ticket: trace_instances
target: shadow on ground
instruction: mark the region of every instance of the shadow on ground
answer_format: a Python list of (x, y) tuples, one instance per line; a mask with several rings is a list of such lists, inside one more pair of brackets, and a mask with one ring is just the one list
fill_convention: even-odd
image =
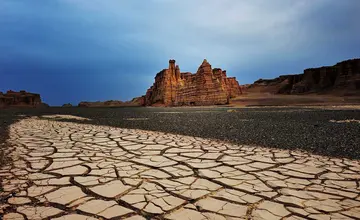
[(360, 123), (353, 121), (346, 123), (334, 123), (338, 121), (352, 119), (360, 120), (360, 110), (332, 110), (289, 108), (238, 109), (234, 111), (226, 108), (155, 108), (127, 107), (125, 108), (55, 108), (33, 109), (13, 109), (1, 110), (1, 131), (2, 141), (8, 137), (8, 126), (24, 117), (37, 116), (45, 118), (47, 115), (60, 114), (77, 116), (91, 119), (84, 120), (53, 118), (52, 120), (99, 125), (105, 125), (124, 128), (150, 130), (222, 140), (238, 144), (256, 145), (286, 149), (299, 149), (320, 155), (360, 159)]

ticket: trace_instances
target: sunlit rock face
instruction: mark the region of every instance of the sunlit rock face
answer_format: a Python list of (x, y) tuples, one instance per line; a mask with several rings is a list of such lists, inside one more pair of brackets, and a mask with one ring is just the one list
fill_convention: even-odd
[(169, 68), (161, 71), (156, 75), (154, 84), (147, 91), (145, 98), (145, 105), (151, 105), (180, 106), (183, 105), (216, 105), (229, 103), (229, 99), (242, 94), (240, 86), (235, 77), (226, 77), (226, 71), (218, 68), (212, 68), (205, 58), (195, 74), (188, 72), (180, 72), (179, 66), (175, 64), (175, 60), (169, 60)]

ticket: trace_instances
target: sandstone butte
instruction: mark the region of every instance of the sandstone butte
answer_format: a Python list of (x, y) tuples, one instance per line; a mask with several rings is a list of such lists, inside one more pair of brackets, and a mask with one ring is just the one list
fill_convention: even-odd
[(47, 105), (43, 103), (42, 104), (41, 98), (39, 94), (31, 93), (22, 90), (19, 92), (17, 92), (10, 90), (5, 93), (0, 92), (0, 108), (11, 107), (15, 106), (18, 107), (37, 107)]
[(175, 64), (175, 60), (169, 60), (169, 69), (164, 69), (158, 73), (155, 78), (155, 82), (147, 91), (145, 96), (143, 96), (143, 103), (148, 106), (153, 105), (169, 106), (206, 105), (213, 105), (228, 104), (231, 98), (238, 96), (242, 94), (241, 88), (235, 77), (227, 77), (226, 71), (219, 68), (212, 68), (205, 58), (195, 74), (188, 72), (180, 72), (179, 66)]

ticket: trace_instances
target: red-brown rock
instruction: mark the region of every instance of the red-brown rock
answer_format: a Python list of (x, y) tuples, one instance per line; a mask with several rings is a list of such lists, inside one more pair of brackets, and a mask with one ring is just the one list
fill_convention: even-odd
[(92, 102), (88, 102), (84, 101), (79, 103), (78, 106), (79, 107), (114, 107), (123, 106), (124, 104), (124, 102), (115, 100), (110, 100), (102, 102), (100, 101)]
[(287, 75), (283, 75), (273, 79), (263, 80), (265, 79), (259, 79), (252, 84), (246, 87), (247, 91), (252, 92), (263, 92), (285, 94), (293, 94), (316, 93), (328, 94), (351, 95), (360, 95), (360, 59), (353, 59), (340, 62), (333, 66), (328, 66), (316, 68), (305, 69), (303, 74)]
[(125, 102), (126, 103), (130, 105), (137, 106), (144, 106), (145, 104), (145, 94), (144, 96), (136, 97), (129, 101)]
[[(93, 102), (83, 101), (78, 104), (78, 107), (127, 107), (144, 106), (145, 104), (145, 96), (140, 96), (142, 97), (138, 97), (134, 98), (130, 101), (125, 101), (125, 102), (117, 100), (99, 101)], [(62, 106), (65, 107), (69, 107), (67, 106)]]
[(31, 93), (22, 90), (19, 92), (17, 92), (10, 90), (5, 93), (0, 92), (0, 108), (9, 107), (37, 107), (44, 106), (44, 103), (42, 103), (41, 98), (39, 94)]
[(147, 91), (145, 98), (145, 105), (159, 105), (170, 106), (193, 105), (212, 105), (225, 104), (229, 103), (230, 98), (235, 97), (242, 94), (241, 89), (235, 77), (228, 78), (225, 71), (218, 68), (212, 69), (211, 65), (205, 59), (198, 69), (196, 73), (194, 74), (187, 72), (181, 73), (179, 66), (175, 65), (175, 60), (169, 60), (169, 68), (161, 71), (156, 75), (154, 84)]

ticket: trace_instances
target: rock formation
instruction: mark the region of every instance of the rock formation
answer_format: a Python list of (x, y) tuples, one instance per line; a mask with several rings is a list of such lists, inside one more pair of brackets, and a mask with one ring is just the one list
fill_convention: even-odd
[(171, 106), (194, 105), (212, 105), (225, 104), (229, 103), (230, 98), (235, 97), (242, 94), (241, 89), (235, 77), (226, 77), (226, 71), (218, 68), (212, 69), (211, 65), (205, 59), (195, 74), (188, 72), (181, 73), (178, 65), (175, 65), (175, 60), (169, 60), (169, 68), (161, 71), (156, 75), (154, 84), (147, 91), (145, 98), (145, 105), (160, 105)]
[(10, 90), (5, 93), (0, 92), (0, 108), (11, 107), (38, 107), (45, 106), (43, 102), (42, 104), (41, 98), (39, 94), (31, 93), (25, 92), (27, 91), (22, 90), (19, 92), (17, 92)]
[(86, 102), (84, 101), (79, 103), (78, 106), (79, 107), (112, 107), (123, 106), (124, 104), (124, 102), (115, 100), (110, 100), (103, 102), (99, 101), (95, 102)]
[(145, 96), (140, 96), (142, 97), (138, 97), (134, 98), (130, 101), (124, 101), (126, 102), (115, 100), (110, 100), (102, 102), (102, 101), (91, 102), (83, 101), (78, 104), (78, 107), (131, 107), (144, 106), (145, 104)]
[(360, 59), (353, 59), (340, 62), (333, 66), (323, 66), (325, 67), (306, 69), (303, 74), (287, 75), (283, 75), (276, 78), (267, 80), (259, 79), (249, 86), (247, 86), (247, 91), (258, 92), (264, 92), (284, 94), (293, 94), (316, 93), (327, 93), (347, 95), (360, 94)]
[(129, 101), (127, 101), (124, 103), (132, 106), (144, 106), (145, 104), (145, 94), (144, 96), (136, 97)]
[(63, 104), (62, 107), (72, 107), (74, 106), (70, 103), (65, 103), (67, 104)]

